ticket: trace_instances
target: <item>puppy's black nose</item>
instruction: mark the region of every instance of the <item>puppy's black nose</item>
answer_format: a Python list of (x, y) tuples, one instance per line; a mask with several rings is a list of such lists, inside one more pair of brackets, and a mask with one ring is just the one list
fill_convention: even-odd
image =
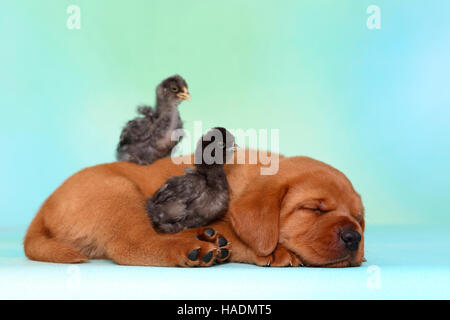
[(361, 236), (358, 232), (351, 230), (344, 230), (346, 231), (342, 231), (340, 235), (342, 240), (344, 241), (345, 245), (346, 248), (351, 251), (356, 251), (358, 248), (359, 244), (361, 240)]

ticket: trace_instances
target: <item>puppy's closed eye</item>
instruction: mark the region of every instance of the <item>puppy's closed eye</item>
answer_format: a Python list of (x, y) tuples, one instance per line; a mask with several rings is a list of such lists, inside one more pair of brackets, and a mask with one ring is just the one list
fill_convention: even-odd
[(318, 214), (324, 214), (328, 212), (332, 211), (325, 203), (324, 201), (320, 201), (314, 200), (316, 201), (307, 202), (302, 204), (298, 206), (297, 210), (304, 210), (311, 211)]
[(299, 210), (306, 210), (311, 211), (318, 214), (324, 214), (332, 210), (327, 210), (321, 209), (317, 207), (310, 207), (302, 206), (297, 209)]

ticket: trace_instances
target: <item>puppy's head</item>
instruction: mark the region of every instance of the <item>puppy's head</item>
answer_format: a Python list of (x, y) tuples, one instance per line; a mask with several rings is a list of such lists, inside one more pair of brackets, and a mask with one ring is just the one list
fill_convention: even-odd
[(321, 162), (306, 157), (294, 157), (281, 160), (279, 174), (272, 176), (260, 176), (253, 180), (242, 194), (230, 204), (230, 217), (233, 227), (243, 241), (253, 249), (258, 255), (265, 256), (271, 254), (278, 243), (294, 252), (308, 266), (339, 267), (358, 266), (362, 264), (364, 253), (364, 209), (360, 197), (344, 174), (333, 168)]

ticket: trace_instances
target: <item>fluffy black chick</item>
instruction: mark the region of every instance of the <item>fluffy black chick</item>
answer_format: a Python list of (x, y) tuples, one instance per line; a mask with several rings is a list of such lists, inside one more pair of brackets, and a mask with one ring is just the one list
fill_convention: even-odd
[(159, 84), (156, 90), (156, 108), (145, 106), (138, 108), (138, 113), (144, 117), (138, 117), (128, 122), (122, 131), (116, 154), (118, 161), (128, 161), (143, 165), (150, 164), (159, 159), (169, 155), (174, 147), (179, 141), (172, 141), (171, 136), (173, 131), (182, 128), (182, 122), (179, 115), (178, 106), (183, 100), (189, 100), (190, 98), (186, 81), (180, 75), (175, 75), (166, 79)]
[(220, 217), (227, 211), (229, 199), (229, 188), (224, 169), (224, 164), (233, 154), (236, 147), (233, 135), (225, 129), (220, 127), (211, 129), (202, 136), (197, 145), (194, 156), (195, 169), (187, 169), (183, 176), (169, 178), (166, 182), (147, 202), (146, 209), (155, 229), (165, 233), (175, 233), (184, 229), (203, 226)]

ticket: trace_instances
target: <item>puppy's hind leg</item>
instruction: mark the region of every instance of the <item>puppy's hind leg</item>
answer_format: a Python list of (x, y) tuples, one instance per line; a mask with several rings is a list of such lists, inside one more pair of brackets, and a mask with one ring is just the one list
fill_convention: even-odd
[(89, 259), (86, 256), (75, 248), (67, 244), (61, 242), (49, 236), (45, 228), (42, 217), (42, 213), (40, 212), (35, 217), (28, 230), (24, 240), (24, 248), (26, 256), (30, 259), (39, 261), (59, 263), (80, 263)]

